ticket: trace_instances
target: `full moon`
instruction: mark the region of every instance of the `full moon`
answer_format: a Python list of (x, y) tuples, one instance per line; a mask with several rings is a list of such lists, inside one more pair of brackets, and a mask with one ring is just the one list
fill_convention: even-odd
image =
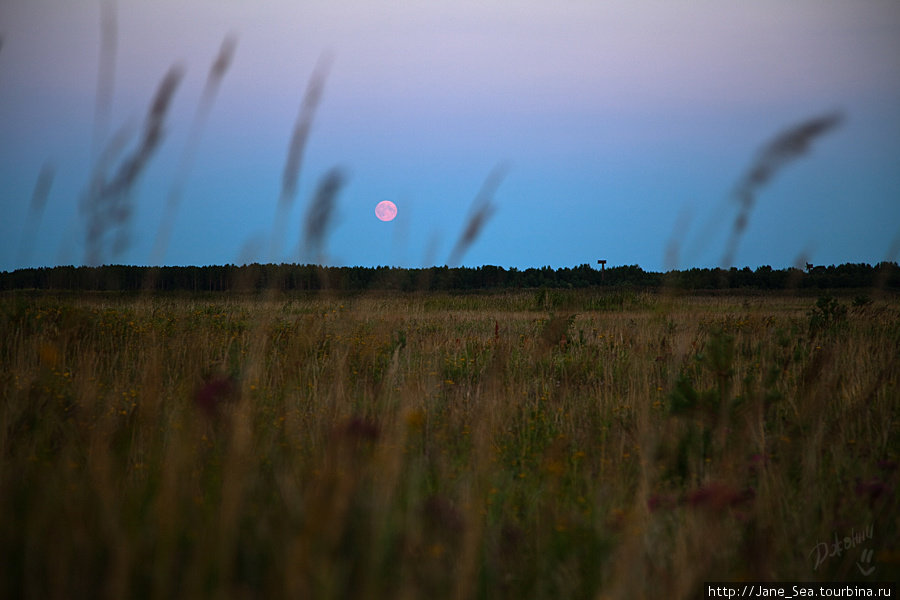
[(398, 210), (396, 205), (390, 201), (386, 200), (378, 203), (375, 209), (375, 214), (378, 219), (382, 221), (391, 221), (396, 217)]

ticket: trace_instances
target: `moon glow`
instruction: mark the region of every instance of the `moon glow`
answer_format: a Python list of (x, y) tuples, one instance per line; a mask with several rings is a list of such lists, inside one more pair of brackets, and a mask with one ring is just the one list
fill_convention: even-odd
[(393, 202), (386, 200), (377, 203), (375, 210), (375, 214), (378, 219), (385, 222), (393, 220), (396, 216), (398, 211), (397, 207)]

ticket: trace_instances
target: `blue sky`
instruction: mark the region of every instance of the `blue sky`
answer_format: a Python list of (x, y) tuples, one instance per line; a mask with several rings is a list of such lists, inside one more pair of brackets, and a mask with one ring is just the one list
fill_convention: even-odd
[[(166, 118), (164, 138), (132, 190), (129, 244), (100, 256), (104, 263), (148, 264), (211, 62), (227, 33), (237, 36), (236, 52), (201, 133), (162, 263), (178, 265), (310, 260), (300, 252), (303, 215), (320, 179), (335, 166), (346, 175), (322, 258), (333, 265), (445, 265), (468, 219), (480, 188), (494, 167), (505, 165), (505, 175), (492, 199), (494, 211), (461, 263), (510, 267), (573, 266), (606, 258), (609, 265), (638, 264), (649, 270), (719, 265), (738, 208), (733, 189), (766, 143), (790, 126), (839, 110), (842, 124), (814, 140), (808, 153), (785, 166), (759, 193), (734, 257), (735, 265), (787, 267), (801, 260), (821, 264), (896, 260), (900, 227), (900, 4), (890, 1), (622, 2), (545, 2), (231, 1), (120, 0), (116, 6), (115, 76), (108, 131), (133, 131), (125, 155), (134, 147), (154, 92), (168, 69), (177, 62), (186, 70)], [(101, 1), (0, 0), (0, 269), (85, 263), (87, 222), (78, 202), (86, 196), (91, 170), (100, 41)], [(287, 151), (308, 80), (323, 55), (332, 58), (306, 148), (296, 198), (284, 217), (285, 240), (277, 257), (270, 250)], [(44, 164), (52, 165), (54, 175), (41, 220), (29, 214), (29, 202)], [(400, 215), (388, 224), (375, 219), (374, 207), (382, 199), (396, 202)], [(665, 252), (673, 241), (679, 251), (673, 264)]]

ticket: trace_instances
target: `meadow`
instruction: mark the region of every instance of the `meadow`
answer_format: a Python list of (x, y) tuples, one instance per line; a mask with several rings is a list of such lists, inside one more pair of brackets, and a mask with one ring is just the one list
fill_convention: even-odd
[(484, 293), (148, 294), (16, 292), (0, 295), (0, 596), (31, 598), (289, 597), (294, 598), (585, 598), (696, 597), (706, 580), (895, 580), (900, 572), (900, 514), (897, 491), (900, 452), (900, 304), (894, 295), (810, 298), (789, 294), (710, 296), (588, 289)]

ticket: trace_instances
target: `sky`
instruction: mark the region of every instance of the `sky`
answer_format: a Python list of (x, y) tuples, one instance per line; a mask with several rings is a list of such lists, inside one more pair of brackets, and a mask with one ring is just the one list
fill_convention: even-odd
[[(653, 271), (696, 267), (825, 264), (897, 260), (900, 253), (900, 3), (891, 0), (623, 1), (483, 1), (153, 0), (0, 0), (0, 270), (71, 264), (199, 265), (256, 262), (319, 262), (333, 265), (571, 267), (606, 259), (608, 266), (636, 264)], [(804, 153), (785, 159), (744, 206), (736, 190), (773, 139), (810, 120), (834, 117), (836, 125), (810, 140)], [(310, 117), (294, 195), (282, 191), (289, 149), (313, 73), (317, 73), (322, 95)], [(163, 78), (176, 65), (182, 70), (152, 147), (141, 150), (148, 112)], [(130, 207), (113, 223), (102, 220), (104, 194), (138, 154), (143, 162), (116, 206)], [(324, 235), (313, 245), (305, 222), (321, 184), (333, 182), (333, 209), (324, 213)], [(228, 35), (235, 43), (232, 61), (197, 118), (212, 63)], [(391, 222), (378, 221), (373, 210), (382, 199), (396, 203), (399, 215)], [(178, 197), (169, 237), (160, 233), (174, 189)], [(734, 222), (743, 212), (747, 226), (734, 235)], [(115, 51), (100, 51), (105, 38)], [(456, 247), (469, 226), (468, 242)]]

